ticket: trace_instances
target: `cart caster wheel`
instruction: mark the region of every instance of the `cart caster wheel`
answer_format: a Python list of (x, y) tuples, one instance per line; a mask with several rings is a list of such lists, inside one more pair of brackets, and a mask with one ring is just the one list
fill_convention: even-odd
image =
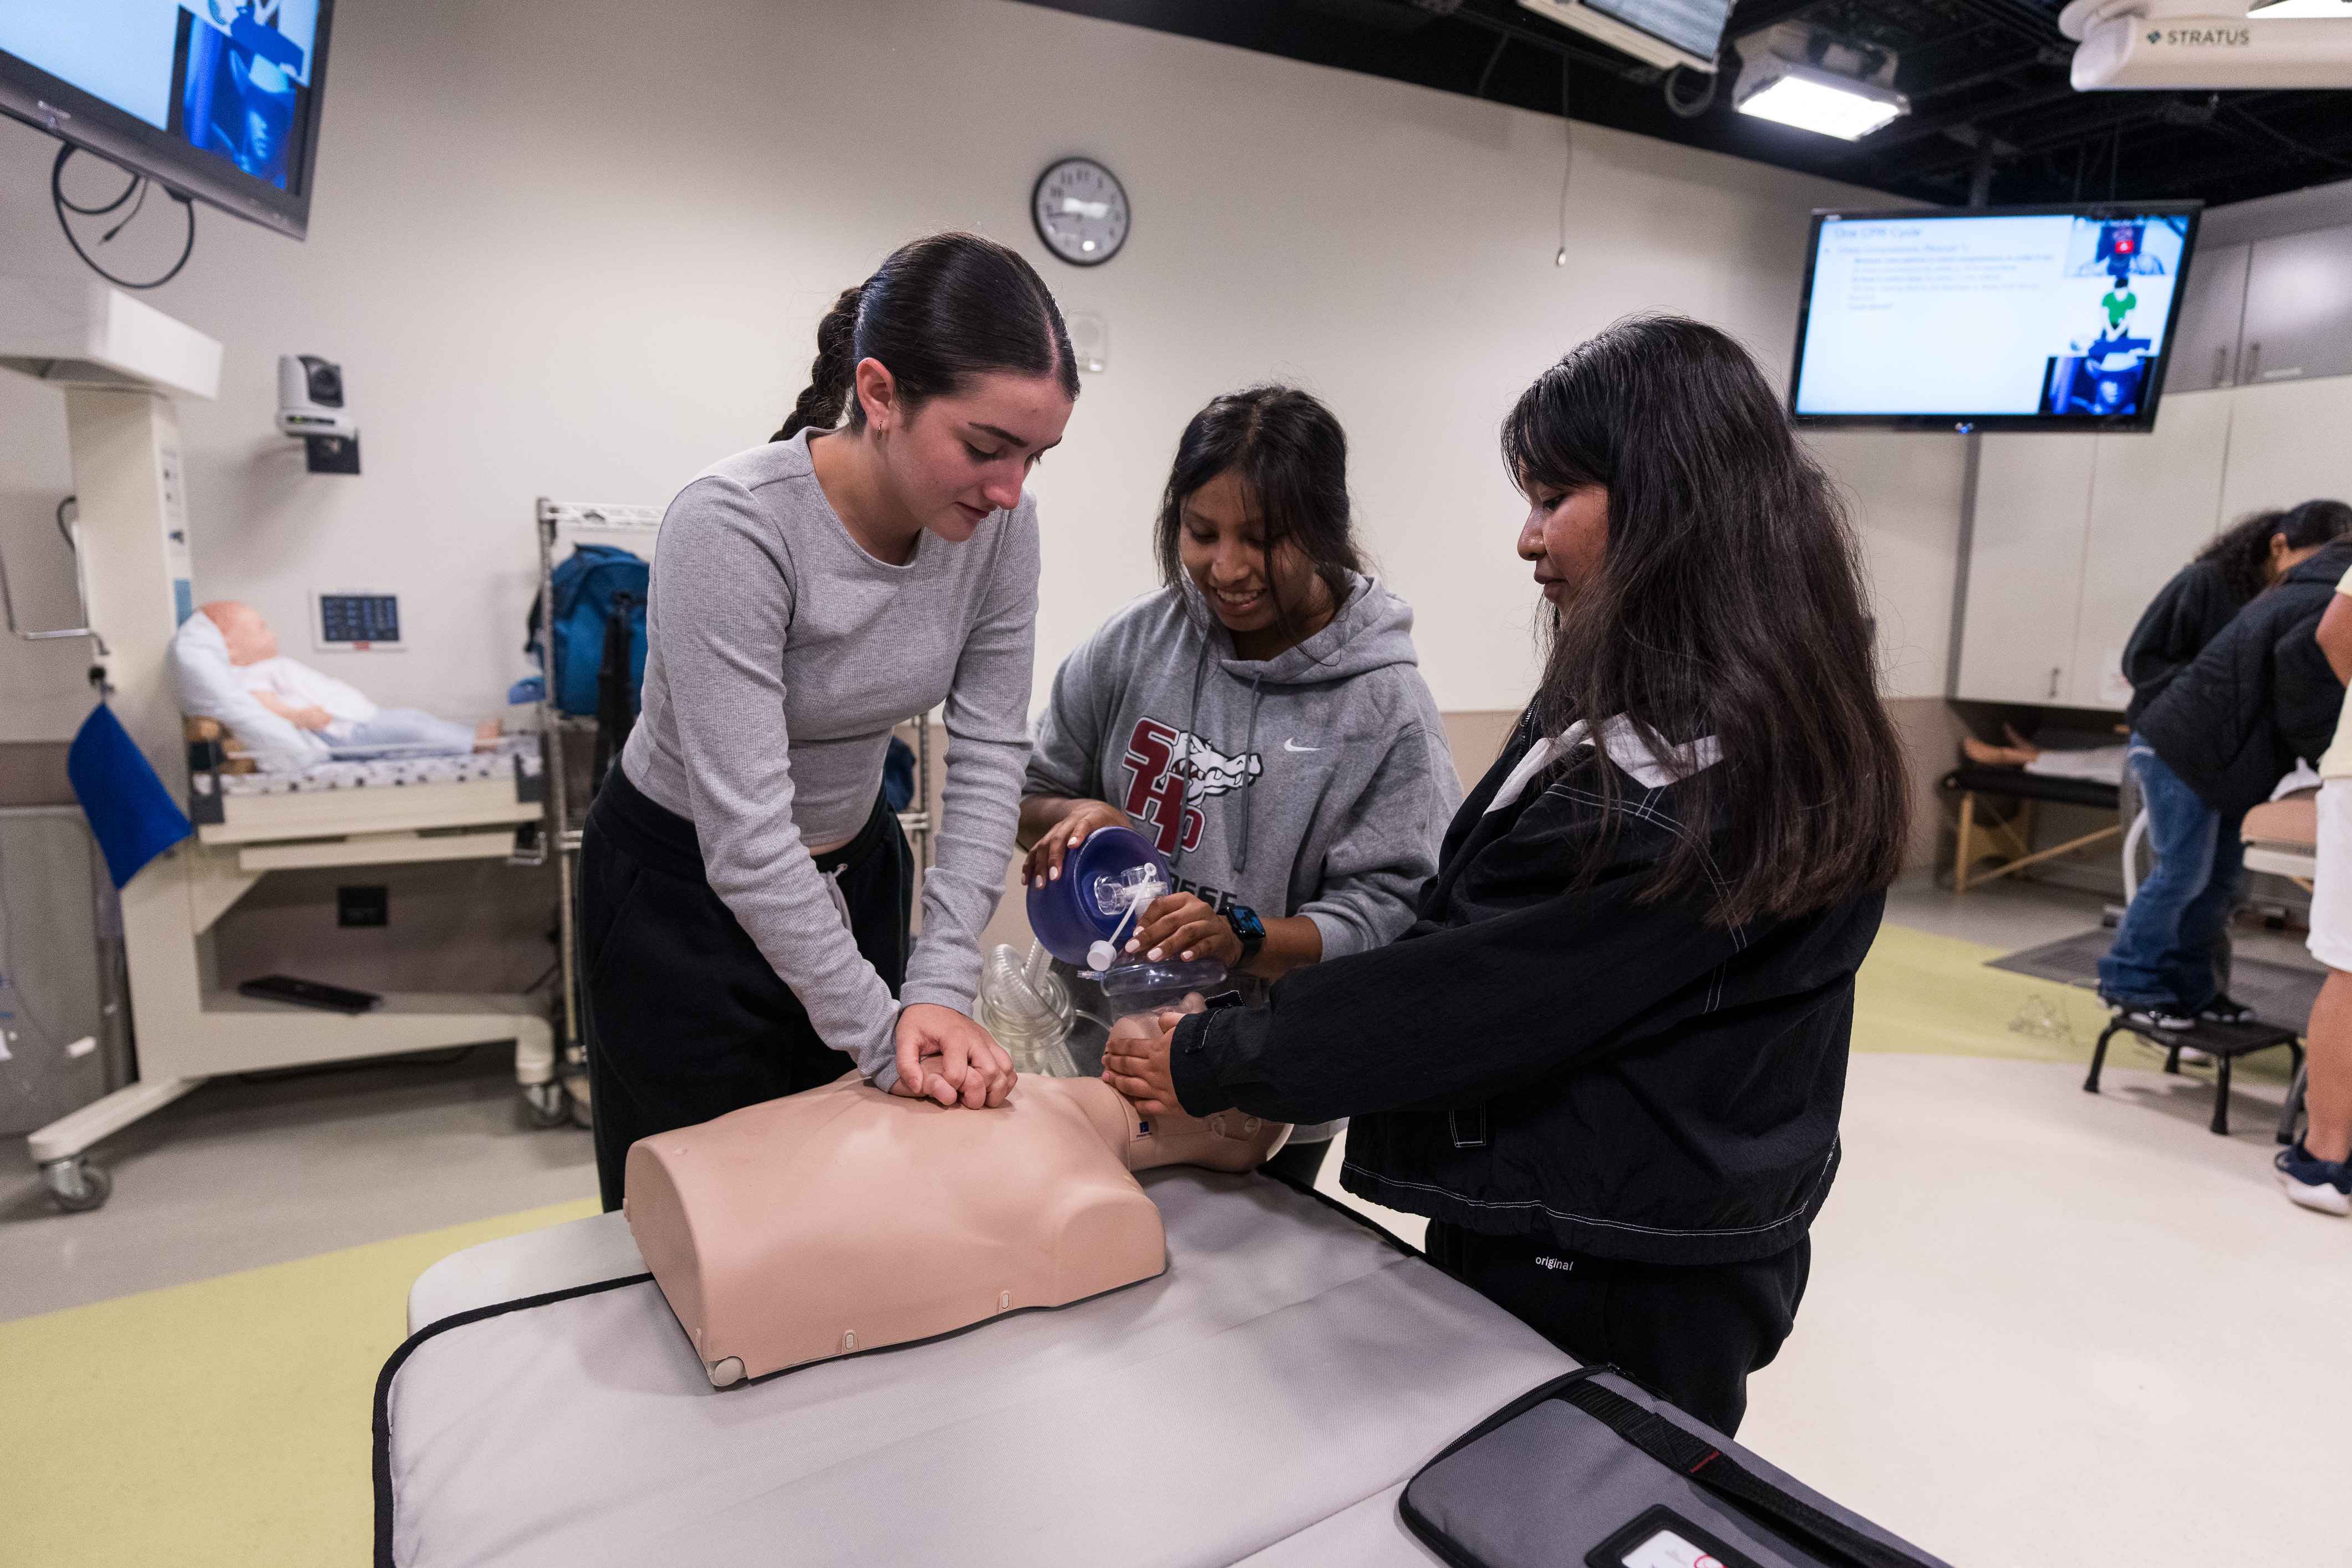
[(92, 1212), (104, 1205), (110, 1194), (110, 1178), (105, 1170), (91, 1166), (85, 1156), (78, 1155), (42, 1163), (39, 1173), (42, 1184), (57, 1209), (68, 1214)]
[(568, 1111), (572, 1123), (582, 1131), (593, 1131), (592, 1093), (588, 1079), (584, 1073), (563, 1080)]
[(551, 1080), (545, 1083), (522, 1086), (523, 1114), (530, 1127), (541, 1130), (550, 1129), (565, 1124), (570, 1119), (570, 1103), (561, 1082)]

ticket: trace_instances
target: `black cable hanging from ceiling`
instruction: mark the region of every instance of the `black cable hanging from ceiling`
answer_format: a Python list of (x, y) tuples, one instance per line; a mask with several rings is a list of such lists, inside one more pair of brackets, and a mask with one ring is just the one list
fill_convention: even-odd
[[(131, 280), (110, 272), (84, 247), (71, 226), (68, 213), (87, 216), (105, 216), (131, 203), (131, 211), (100, 237), (100, 245), (110, 244), (142, 209), (150, 178), (129, 170), (101, 155), (70, 143), (63, 143), (53, 164), (50, 182), (53, 205), (60, 228), (78, 258), (110, 283), (129, 290), (141, 291), (157, 289), (175, 279), (192, 256), (195, 234), (195, 220), (192, 198), (166, 187), (166, 195), (184, 207), (186, 219), (186, 236), (180, 256), (167, 271), (146, 282)], [(129, 183), (112, 202), (95, 206), (84, 206), (73, 202), (64, 194), (62, 173), (74, 153), (83, 152), (125, 174)]]
[(1564, 267), (1568, 258), (1567, 237), (1568, 197), (1573, 158), (1573, 128), (1570, 117), (1570, 80), (1573, 65), (1573, 58), (1564, 52), (1561, 57), (1561, 115), (1563, 125), (1563, 165), (1559, 204), (1559, 247), (1555, 256), (1555, 267)]

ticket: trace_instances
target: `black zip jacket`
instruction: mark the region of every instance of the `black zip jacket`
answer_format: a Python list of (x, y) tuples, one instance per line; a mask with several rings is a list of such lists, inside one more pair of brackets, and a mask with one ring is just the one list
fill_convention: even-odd
[(1620, 772), (1620, 832), (1595, 882), (1568, 890), (1597, 841), (1596, 769), (1615, 766), (1588, 744), (1492, 816), (1485, 809), (1536, 737), (1527, 720), (1454, 819), (1415, 925), (1393, 946), (1297, 970), (1276, 984), (1265, 1008), (1231, 1008), (1185, 1020), (1176, 1031), (1171, 1062), (1180, 1103), (1196, 1116), (1229, 1108), (1300, 1123), (1351, 1116), (1342, 1184), (1370, 1201), (1489, 1234), (1551, 1236), (1566, 1248), (1670, 1265), (1723, 1263), (1771, 1256), (1803, 1238), (1833, 1179), (1857, 967), (1875, 937), (1885, 897), (1874, 892), (1803, 917), (1727, 929), (1706, 923), (1695, 897), (1644, 904), (1634, 897), (1681, 834), (1670, 788), (1649, 789)]
[(2252, 600), (2135, 721), (2134, 731), (2210, 807), (2228, 817), (2263, 803), (2299, 757), (2316, 761), (2332, 739), (2345, 693), (2315, 640), (2315, 626), (2352, 563), (2352, 541), (2329, 545)]
[(2134, 690), (2125, 715), (2133, 725), (2168, 685), (2228, 624), (2244, 603), (2232, 592), (2221, 569), (2210, 561), (2198, 561), (2178, 572), (2144, 611), (2123, 653), (2122, 670)]

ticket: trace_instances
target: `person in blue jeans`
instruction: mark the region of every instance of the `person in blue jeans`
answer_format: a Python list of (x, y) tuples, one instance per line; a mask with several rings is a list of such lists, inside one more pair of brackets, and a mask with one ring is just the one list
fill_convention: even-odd
[(2217, 538), (2163, 590), (2144, 614), (2125, 653), (2124, 672), (2134, 685), (2128, 758), (2143, 795), (2155, 868), (2136, 893), (2099, 967), (2099, 994), (2129, 1023), (2170, 1031), (2249, 1020), (2253, 1013), (2221, 991), (2217, 962), (2244, 871), (2240, 829), (2246, 809), (2263, 800), (2298, 753), (2316, 749), (2296, 740), (2318, 721), (2302, 710), (2341, 697), (2304, 630), (2299, 645), (2285, 635), (2324, 605), (2317, 556), (2346, 536), (2352, 513), (2342, 502), (2317, 500), (2286, 511), (2252, 515)]
[(2098, 969), (2100, 995), (2131, 1017), (2168, 1029), (2187, 1029), (2200, 1021), (2241, 1022), (2252, 1013), (2220, 991), (2216, 958), (2243, 875), (2242, 810), (2223, 816), (2211, 808), (2135, 732), (2127, 759), (2138, 782), (2147, 819), (2147, 838), (2156, 858), (2155, 868), (2138, 888)]

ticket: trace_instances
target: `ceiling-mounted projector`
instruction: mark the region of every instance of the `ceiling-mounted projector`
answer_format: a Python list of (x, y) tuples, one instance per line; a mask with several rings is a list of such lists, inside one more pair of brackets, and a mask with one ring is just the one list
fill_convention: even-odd
[(1866, 136), (1910, 111), (1907, 98), (1893, 87), (1899, 60), (1893, 51), (1841, 38), (1802, 22), (1791, 21), (1741, 36), (1734, 44), (1741, 63), (1734, 103), (1740, 113), (1849, 141)]
[(2143, 89), (2333, 89), (2352, 87), (2352, 9), (2336, 16), (2314, 16), (2312, 7), (2292, 2), (2253, 7), (2223, 0), (2073, 0), (2059, 16), (2060, 31), (2078, 43), (2070, 76), (2076, 90)]
[(1610, 46), (1654, 67), (1714, 72), (1733, 0), (1517, 0), (1521, 8)]

